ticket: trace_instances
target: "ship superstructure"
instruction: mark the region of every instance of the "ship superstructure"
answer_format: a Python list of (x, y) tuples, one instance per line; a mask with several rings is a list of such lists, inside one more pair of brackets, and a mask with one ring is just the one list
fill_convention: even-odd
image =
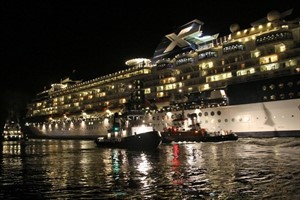
[(159, 44), (152, 59), (132, 59), (127, 62), (128, 68), (105, 76), (82, 82), (73, 82), (67, 79), (58, 84), (52, 85), (51, 89), (43, 91), (28, 107), (27, 124), (31, 131), (41, 136), (96, 138), (101, 134), (106, 135), (110, 124), (109, 117), (115, 112), (122, 112), (123, 105), (132, 100), (134, 105), (133, 109), (142, 109), (146, 110), (145, 120), (153, 124), (156, 130), (161, 130), (184, 109), (187, 116), (195, 116), (202, 127), (216, 131), (223, 129), (231, 130), (241, 136), (263, 137), (268, 136), (300, 136), (300, 19), (287, 20), (283, 19), (292, 13), (292, 9), (283, 13), (275, 11), (270, 12), (267, 17), (252, 23), (250, 28), (240, 30), (237, 24), (231, 26), (231, 34), (219, 38), (219, 34), (209, 35), (203, 34), (201, 28), (204, 23), (199, 20), (194, 20), (180, 27), (173, 33), (166, 35)]

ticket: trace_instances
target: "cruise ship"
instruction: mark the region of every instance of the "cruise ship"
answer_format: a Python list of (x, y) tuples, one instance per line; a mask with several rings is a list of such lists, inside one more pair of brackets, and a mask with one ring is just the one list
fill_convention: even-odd
[(241, 29), (237, 23), (229, 26), (231, 33), (222, 37), (218, 33), (211, 35), (204, 34), (202, 30), (203, 22), (197, 19), (193, 20), (164, 36), (155, 51), (152, 58), (134, 58), (126, 62), (127, 68), (122, 70), (86, 81), (78, 81), (67, 78), (45, 90), (37, 94), (36, 98), (28, 105), (28, 111), (26, 117), (26, 130), (30, 131), (31, 136), (46, 138), (67, 138), (94, 139), (102, 135), (106, 135), (111, 126), (111, 116), (117, 112), (125, 112), (124, 105), (133, 110), (143, 110), (145, 123), (150, 123), (157, 131), (162, 131), (178, 117), (184, 117), (190, 121), (196, 121), (204, 128), (210, 131), (217, 131), (226, 130), (234, 132), (240, 137), (300, 137), (300, 18), (286, 20), (292, 13), (293, 9), (283, 12), (271, 11), (264, 17), (250, 24), (248, 29)]
[(1, 135), (0, 141), (23, 141), (27, 140), (27, 137), (23, 132), (20, 124), (18, 115), (13, 111), (9, 111), (9, 116), (6, 121), (4, 125), (3, 131)]

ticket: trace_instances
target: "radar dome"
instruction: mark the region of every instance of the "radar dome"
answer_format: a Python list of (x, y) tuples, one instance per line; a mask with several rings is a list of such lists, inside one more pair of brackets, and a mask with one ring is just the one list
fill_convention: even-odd
[(278, 11), (274, 10), (270, 11), (267, 15), (268, 22), (269, 20), (270, 22), (273, 21), (280, 19), (280, 13)]
[(239, 24), (232, 24), (230, 27), (230, 31), (233, 33), (239, 31), (240, 27)]

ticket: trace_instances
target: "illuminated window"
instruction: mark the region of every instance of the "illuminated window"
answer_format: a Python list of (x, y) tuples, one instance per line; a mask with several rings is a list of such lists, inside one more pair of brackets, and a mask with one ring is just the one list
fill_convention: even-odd
[(123, 98), (119, 100), (119, 103), (124, 104), (122, 103), (126, 103), (126, 99), (124, 98)]
[(263, 99), (265, 101), (269, 100), (268, 99), (267, 96), (264, 96)]
[(157, 89), (157, 91), (163, 91), (163, 86), (158, 86)]
[(276, 100), (276, 96), (275, 95), (271, 95), (270, 98), (270, 100)]
[(280, 52), (284, 52), (286, 49), (286, 47), (287, 46), (284, 45), (280, 46), (280, 50), (279, 48)]
[(151, 89), (150, 88), (146, 88), (148, 89), (145, 89), (145, 94), (150, 94), (151, 93)]
[(158, 94), (157, 92), (157, 97), (163, 97), (164, 95), (164, 93), (163, 92), (159, 92)]
[(260, 56), (261, 55), (260, 51), (256, 51), (252, 52), (252, 57), (255, 57), (256, 58)]
[(296, 64), (296, 60), (292, 59), (294, 60), (289, 60), (285, 62), (285, 66), (288, 67), (295, 66)]

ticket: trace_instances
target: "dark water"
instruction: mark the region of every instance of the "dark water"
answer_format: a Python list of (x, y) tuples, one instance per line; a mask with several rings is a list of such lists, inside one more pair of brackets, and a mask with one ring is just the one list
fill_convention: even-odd
[(130, 151), (117, 149), (100, 149), (91, 141), (61, 140), (30, 140), (24, 145), (14, 142), (4, 142), (1, 148), (0, 183), (0, 199), (78, 199), (223, 199), (300, 199), (300, 138), (242, 139), (235, 142), (213, 143), (188, 143), (161, 145), (157, 151), (153, 152)]

